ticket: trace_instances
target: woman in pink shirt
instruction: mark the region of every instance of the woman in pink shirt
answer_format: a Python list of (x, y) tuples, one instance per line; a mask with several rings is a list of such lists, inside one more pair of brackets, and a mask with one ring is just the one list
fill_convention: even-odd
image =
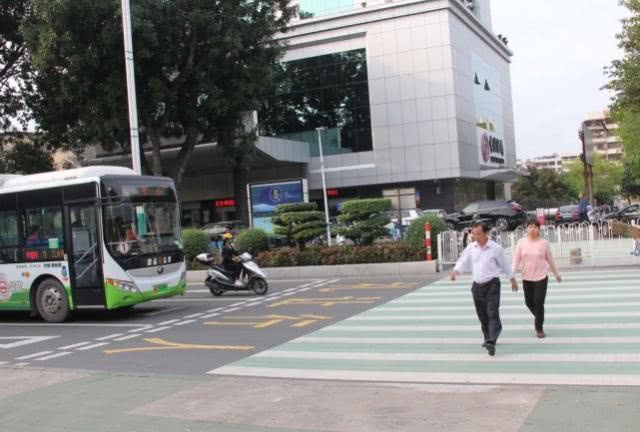
[(557, 280), (561, 283), (561, 277), (554, 263), (548, 240), (540, 238), (540, 225), (537, 220), (533, 219), (528, 222), (528, 236), (518, 241), (514, 255), (512, 267), (514, 274), (522, 267), (523, 285), (526, 305), (535, 317), (535, 326), (537, 337), (544, 338), (545, 334), (543, 330), (544, 316), (544, 305), (546, 296), (548, 280), (547, 272), (550, 268)]

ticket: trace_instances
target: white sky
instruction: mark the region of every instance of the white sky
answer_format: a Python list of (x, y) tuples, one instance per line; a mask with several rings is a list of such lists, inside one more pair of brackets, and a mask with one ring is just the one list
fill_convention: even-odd
[(615, 37), (621, 28), (620, 19), (626, 14), (626, 10), (618, 5), (618, 0), (491, 0), (493, 33), (505, 35), (514, 54), (511, 70), (517, 153), (517, 158), (527, 158), (556, 152), (565, 153), (578, 153), (580, 145), (577, 132), (586, 113), (604, 110), (609, 103), (609, 96), (599, 89), (608, 81), (602, 67), (609, 65), (611, 61), (622, 56)]

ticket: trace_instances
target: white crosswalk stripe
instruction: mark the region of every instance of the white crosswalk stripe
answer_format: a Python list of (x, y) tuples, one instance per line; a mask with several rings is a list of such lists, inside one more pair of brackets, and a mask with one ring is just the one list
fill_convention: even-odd
[(501, 310), (503, 329), (495, 357), (488, 356), (480, 344), (482, 336), (470, 292), (471, 281), (468, 277), (452, 282), (445, 280), (420, 288), (397, 299), (297, 339), (209, 372), (215, 375), (227, 375), (368, 381), (413, 382), (627, 385), (640, 386), (640, 295), (637, 269), (565, 272), (562, 284), (550, 281), (546, 304), (545, 327), (548, 338), (536, 339), (533, 327), (533, 317), (525, 306), (522, 292), (511, 293), (509, 285), (504, 280)]

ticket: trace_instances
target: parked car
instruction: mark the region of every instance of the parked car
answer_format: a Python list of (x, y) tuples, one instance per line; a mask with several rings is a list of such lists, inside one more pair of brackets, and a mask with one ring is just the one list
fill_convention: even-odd
[(227, 232), (237, 232), (245, 228), (242, 221), (227, 221), (223, 222), (219, 222), (211, 223), (205, 225), (201, 228), (209, 237), (213, 239), (218, 237)]
[[(414, 220), (418, 219), (421, 215), (421, 210), (415, 209), (401, 211), (402, 223), (403, 227), (409, 226)], [(391, 220), (390, 223), (395, 226), (398, 221), (398, 211), (391, 211), (387, 213)]]
[(441, 218), (444, 219), (447, 217), (447, 212), (443, 209), (426, 209), (421, 211), (421, 216), (428, 215), (433, 215)]
[(610, 213), (605, 219), (614, 219), (624, 223), (629, 223), (632, 221), (636, 221), (640, 220), (640, 204), (635, 204), (628, 206), (619, 211)]
[(526, 223), (526, 213), (517, 202), (510, 200), (495, 200), (491, 201), (482, 201), (472, 202), (459, 212), (450, 214), (444, 218), (449, 228), (455, 230), (461, 230), (469, 227), (478, 221), (487, 223), (491, 227), (495, 227), (501, 231), (508, 231)]
[(560, 224), (575, 223), (580, 222), (580, 216), (577, 204), (572, 204), (559, 207), (557, 211), (555, 216), (555, 220), (556, 224)]

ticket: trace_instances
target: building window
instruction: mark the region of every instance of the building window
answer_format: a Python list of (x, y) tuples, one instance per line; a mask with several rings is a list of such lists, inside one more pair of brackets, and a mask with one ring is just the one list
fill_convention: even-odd
[(354, 8), (354, 4), (353, 0), (299, 0), (299, 17), (302, 19), (327, 15), (345, 12)]
[(326, 127), (323, 137), (323, 150), (326, 155), (368, 151), (372, 151), (372, 141), (367, 66), (365, 48), (281, 63), (276, 68), (274, 76), (275, 87), (272, 95), (259, 112), (260, 134), (305, 142), (310, 146), (310, 155), (318, 156), (317, 127)]

